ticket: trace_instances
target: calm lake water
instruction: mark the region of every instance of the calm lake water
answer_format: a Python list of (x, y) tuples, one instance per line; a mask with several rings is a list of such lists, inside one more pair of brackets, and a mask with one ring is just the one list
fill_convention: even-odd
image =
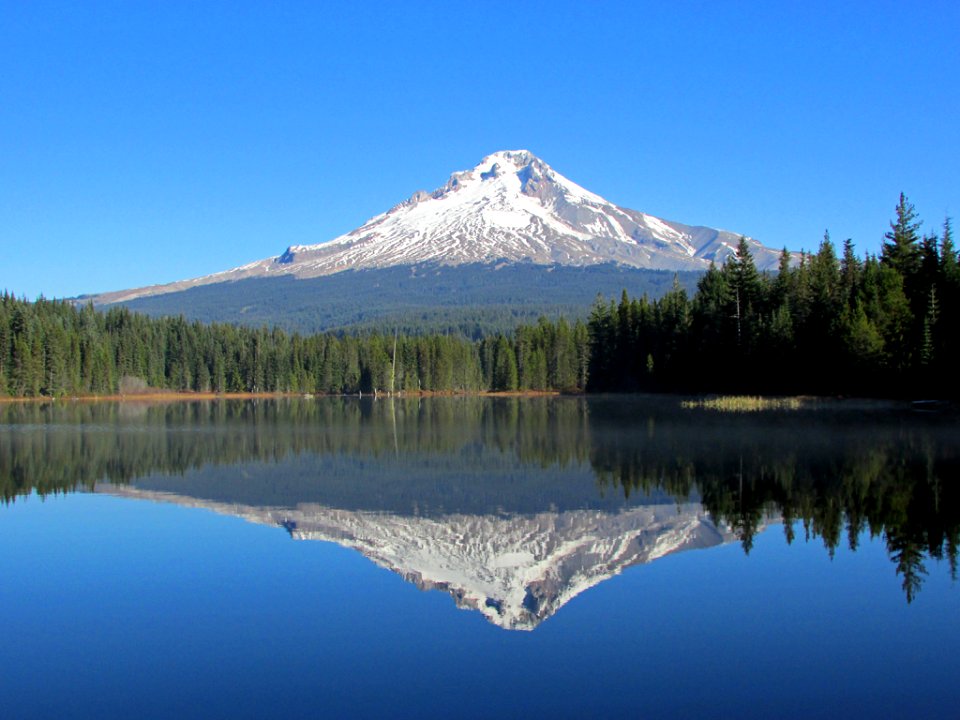
[(599, 398), (235, 401), (146, 405), (78, 404), (0, 406), (0, 605), (6, 618), (0, 639), (0, 714), (4, 717), (533, 717), (956, 717), (960, 703), (960, 590), (956, 581), (960, 518), (960, 419), (953, 413), (917, 413), (896, 405), (837, 404), (811, 410), (734, 415), (681, 408), (678, 398)]

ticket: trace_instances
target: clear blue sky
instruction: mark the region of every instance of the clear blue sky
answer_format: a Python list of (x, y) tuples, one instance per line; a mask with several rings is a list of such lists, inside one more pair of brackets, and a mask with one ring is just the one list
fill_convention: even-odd
[(0, 2), (0, 286), (21, 295), (57, 297), (166, 282), (205, 274), (281, 253), (290, 244), (322, 242), (353, 228), (421, 188), (432, 189), (496, 149), (528, 148), (576, 182), (618, 204), (666, 218), (748, 234), (774, 247), (816, 248), (826, 228), (837, 242), (851, 236), (861, 251), (877, 252), (901, 190), (914, 202), (927, 230), (938, 230), (947, 214), (960, 214), (960, 2), (661, 3), (617, 2), (294, 3), (286, 2)]

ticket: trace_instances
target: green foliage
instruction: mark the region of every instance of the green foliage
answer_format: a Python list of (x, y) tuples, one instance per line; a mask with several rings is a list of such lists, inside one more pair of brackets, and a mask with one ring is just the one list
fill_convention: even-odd
[(857, 258), (850, 240), (845, 241), (840, 260), (827, 233), (816, 254), (803, 254), (797, 264), (785, 251), (776, 277), (757, 273), (745, 239), (722, 268), (712, 266), (701, 278), (691, 302), (677, 288), (655, 301), (631, 299), (624, 293), (618, 305), (598, 298), (589, 317), (592, 356), (589, 390), (755, 393), (856, 394), (878, 397), (903, 396), (960, 397), (955, 367), (960, 366), (960, 339), (948, 323), (960, 313), (960, 272), (949, 220), (945, 223), (942, 237), (918, 238), (919, 223), (912, 205), (902, 196), (881, 258)]
[[(151, 318), (117, 306), (104, 312), (41, 298), (33, 304), (4, 293), (0, 298), (0, 394), (20, 397), (115, 393), (123, 387), (206, 392), (384, 393), (391, 390), (453, 392), (478, 391), (657, 391), (790, 394), (794, 393), (960, 398), (960, 336), (949, 323), (960, 314), (960, 267), (948, 219), (941, 236), (919, 239), (916, 212), (902, 195), (881, 257), (857, 258), (848, 239), (840, 260), (827, 234), (815, 254), (803, 254), (798, 263), (785, 251), (776, 277), (758, 272), (745, 239), (722, 267), (711, 266), (699, 279), (692, 299), (680, 274), (653, 299), (621, 292), (619, 303), (597, 295), (587, 323), (542, 317), (535, 322), (519, 323), (529, 308), (510, 315), (508, 332), (492, 332), (476, 323), (468, 331), (425, 334), (423, 326), (397, 326), (378, 332), (301, 335), (282, 330), (189, 321), (182, 316)], [(530, 268), (521, 268), (513, 279), (541, 277)], [(433, 267), (440, 283), (446, 272)], [(597, 277), (610, 278), (608, 266)]]
[[(657, 298), (669, 290), (675, 273), (609, 264), (581, 267), (525, 263), (449, 266), (429, 264), (348, 272), (317, 278), (300, 279), (286, 278), (252, 279), (196, 287), (185, 291), (138, 299), (124, 304), (132, 310), (155, 317), (184, 315), (187, 320), (230, 323), (252, 327), (276, 326), (288, 332), (313, 333), (333, 331), (349, 334), (378, 333), (385, 335), (447, 334), (479, 339), (487, 335), (510, 334), (520, 325), (536, 323), (539, 317), (586, 319), (586, 311), (596, 292), (611, 293), (625, 288)], [(690, 292), (701, 273), (691, 271), (679, 273), (680, 283)]]
[(499, 336), (496, 341), (493, 359), (494, 364), (492, 389), (496, 391), (516, 391), (518, 386), (518, 371), (516, 357), (513, 347), (504, 336)]
[(915, 208), (907, 199), (905, 195), (901, 192), (898, 204), (895, 209), (896, 219), (890, 223), (891, 230), (886, 234), (882, 254), (882, 261), (897, 271), (904, 277), (913, 277), (919, 268), (920, 261), (919, 230), (921, 223), (917, 220)]
[(325, 334), (303, 336), (272, 329), (189, 322), (182, 317), (152, 319), (120, 306), (101, 313), (89, 305), (78, 308), (66, 302), (41, 300), (32, 303), (4, 294), (0, 297), (0, 394), (21, 397), (112, 394), (139, 394), (150, 391), (365, 394), (404, 391), (465, 392), (488, 390), (584, 390), (588, 338), (583, 324), (541, 319), (537, 324), (519, 327), (511, 337), (503, 335), (479, 342), (460, 335), (415, 335), (370, 333), (360, 336)]

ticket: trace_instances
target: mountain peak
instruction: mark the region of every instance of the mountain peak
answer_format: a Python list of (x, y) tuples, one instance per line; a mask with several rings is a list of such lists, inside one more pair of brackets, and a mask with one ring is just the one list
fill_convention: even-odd
[(511, 165), (519, 169), (533, 163), (546, 164), (528, 150), (521, 149), (519, 150), (503, 150), (495, 152), (483, 158), (479, 165), (474, 169), (478, 171), (492, 164)]
[[(612, 263), (630, 267), (664, 270), (706, 270), (712, 262), (721, 263), (735, 251), (739, 235), (706, 227), (687, 226), (616, 205), (569, 180), (528, 150), (501, 150), (486, 156), (474, 168), (453, 173), (445, 184), (431, 192), (419, 189), (404, 201), (345, 235), (317, 244), (289, 246), (283, 254), (213, 275), (166, 285), (99, 296), (98, 302), (116, 302), (242, 278), (290, 275), (303, 279), (347, 271), (432, 263), (444, 265), (511, 262), (584, 266)], [(780, 253), (749, 240), (756, 264), (761, 270), (776, 268)]]

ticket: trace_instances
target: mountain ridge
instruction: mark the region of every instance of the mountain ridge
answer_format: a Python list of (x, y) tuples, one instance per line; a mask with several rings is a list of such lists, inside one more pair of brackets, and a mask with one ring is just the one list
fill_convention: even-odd
[[(324, 243), (288, 246), (281, 254), (206, 276), (157, 285), (83, 296), (101, 306), (241, 280), (290, 276), (299, 279), (321, 278), (350, 270), (365, 270), (433, 263), (444, 265), (531, 263), (538, 266), (560, 265), (582, 267), (610, 263), (638, 269), (678, 271), (706, 270), (711, 262), (721, 263), (734, 252), (740, 236), (727, 231), (664, 220), (642, 212), (618, 206), (572, 182), (527, 150), (493, 152), (472, 169), (453, 173), (444, 185), (431, 192), (421, 190), (355, 229)], [(759, 269), (774, 269), (780, 253), (747, 238)]]

